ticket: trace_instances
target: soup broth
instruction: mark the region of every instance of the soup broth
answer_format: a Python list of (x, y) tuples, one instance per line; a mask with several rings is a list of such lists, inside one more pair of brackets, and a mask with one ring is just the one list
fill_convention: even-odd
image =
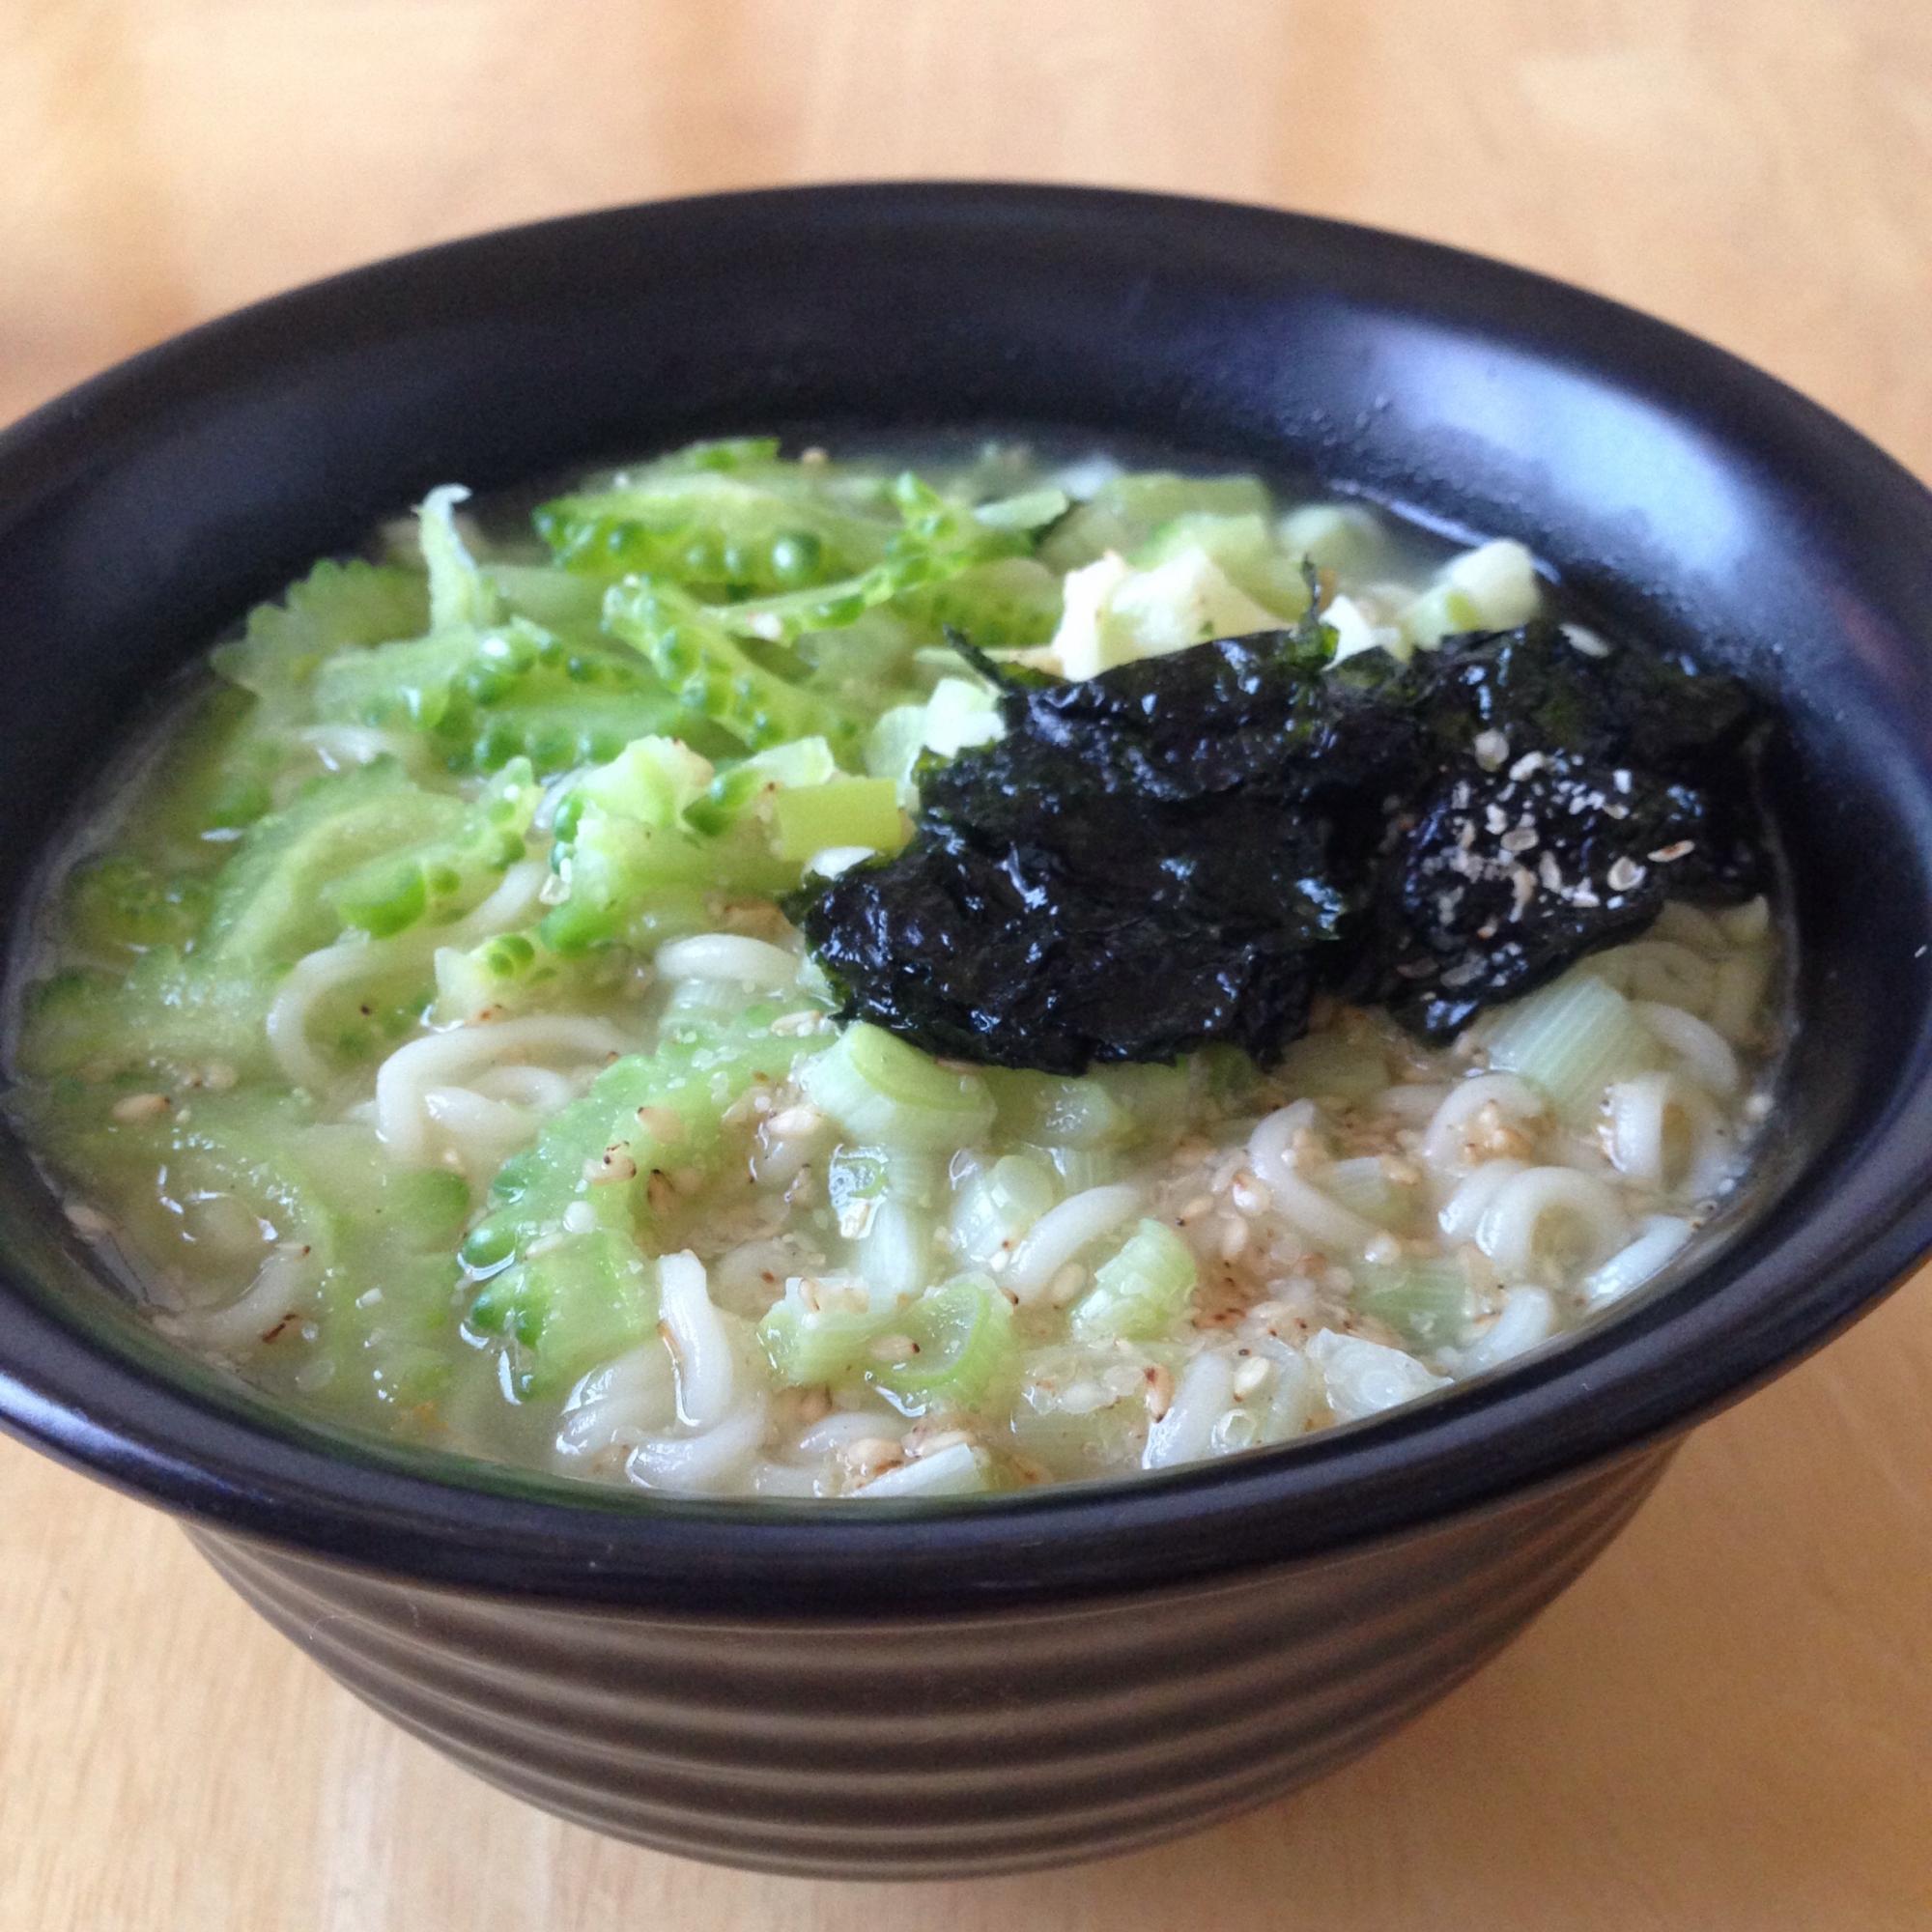
[[(1645, 647), (1577, 623), (1518, 544), (1451, 545), (1358, 501), (1293, 498), (1258, 478), (1049, 460), (1017, 443), (849, 462), (754, 440), (706, 445), (593, 478), (518, 519), (444, 488), (355, 559), (324, 561), (220, 647), (72, 833), (15, 951), (12, 1111), (87, 1236), (168, 1336), (313, 1416), (457, 1454), (654, 1491), (811, 1497), (953, 1496), (1151, 1470), (1296, 1441), (1497, 1369), (1686, 1267), (1730, 1219), (1783, 1035), (1780, 949), (1754, 808), (1703, 773), (1747, 774), (1752, 711), (1731, 681), (1682, 664), (1650, 716)], [(1608, 678), (1601, 726), (1562, 723)]]

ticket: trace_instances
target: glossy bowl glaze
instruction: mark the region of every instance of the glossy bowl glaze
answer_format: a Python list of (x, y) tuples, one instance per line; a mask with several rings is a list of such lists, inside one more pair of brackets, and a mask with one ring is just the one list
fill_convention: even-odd
[(1606, 614), (1736, 667), (1780, 699), (1791, 723), (1770, 779), (1792, 877), (1803, 1018), (1764, 1155), (1764, 1211), (1698, 1275), (1492, 1378), (1300, 1445), (1144, 1479), (952, 1504), (737, 1504), (614, 1493), (340, 1436), (293, 1419), (164, 1345), (103, 1284), (18, 1146), (0, 1140), (0, 1422), (57, 1455), (193, 1520), (196, 1540), (240, 1591), (361, 1695), (491, 1779), (568, 1816), (657, 1846), (770, 1869), (889, 1877), (1009, 1869), (1124, 1849), (1258, 1802), (1360, 1749), (1473, 1669), (1586, 1564), (1638, 1505), (1684, 1429), (1815, 1347), (1906, 1274), (1932, 1238), (1925, 1197), (1932, 1106), (1932, 497), (1847, 427), (1710, 346), (1574, 290), (1422, 242), (1256, 210), (1103, 192), (976, 185), (795, 190), (641, 207), (495, 235), (379, 265), (212, 324), (111, 371), (0, 436), (0, 901), (14, 908), (65, 805), (160, 679), (257, 599), (444, 479), (489, 489), (700, 435), (810, 422), (826, 435), (989, 425), (1148, 439), (1234, 464), (1310, 470), (1463, 531), (1517, 534)]

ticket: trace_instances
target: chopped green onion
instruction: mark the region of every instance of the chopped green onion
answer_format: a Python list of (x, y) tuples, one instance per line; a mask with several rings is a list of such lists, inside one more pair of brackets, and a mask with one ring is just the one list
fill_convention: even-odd
[(1390, 1267), (1359, 1263), (1350, 1267), (1356, 1283), (1351, 1298), (1356, 1308), (1389, 1326), (1410, 1347), (1428, 1350), (1457, 1344), (1470, 1316), (1469, 1280), (1462, 1261), (1452, 1258), (1414, 1258)]
[(1009, 1257), (1025, 1234), (1060, 1198), (1055, 1174), (1045, 1162), (1034, 1156), (1009, 1154), (968, 1177), (960, 1187), (952, 1208), (952, 1230), (956, 1251), (977, 1265), (990, 1265), (997, 1258)]
[(868, 1370), (867, 1378), (906, 1415), (974, 1408), (1016, 1372), (1017, 1349), (1010, 1304), (989, 1279), (969, 1273), (933, 1289), (891, 1319), (892, 1335), (877, 1337), (871, 1346), (875, 1353), (889, 1339), (909, 1342), (913, 1352)]
[(1194, 1289), (1197, 1271), (1192, 1254), (1172, 1229), (1153, 1219), (1144, 1219), (1122, 1247), (1097, 1270), (1094, 1286), (1069, 1310), (1069, 1330), (1077, 1341), (1150, 1340), (1165, 1334), (1183, 1311)]
[(893, 1315), (875, 1313), (866, 1295), (848, 1291), (842, 1282), (811, 1282), (810, 1303), (804, 1283), (793, 1279), (759, 1322), (755, 1333), (780, 1384), (800, 1387), (836, 1383), (856, 1378), (867, 1365), (868, 1345)]
[(857, 1022), (847, 1028), (831, 1050), (816, 1057), (800, 1075), (809, 1097), (857, 1141), (921, 1148), (951, 1149), (977, 1145), (991, 1125), (996, 1108), (983, 1080), (977, 1072), (949, 1069), (882, 1029)]
[(1657, 1066), (1664, 1056), (1625, 997), (1588, 970), (1571, 973), (1510, 1009), (1487, 1042), (1491, 1068), (1515, 1072), (1547, 1094), (1559, 1111), (1576, 1121), (1592, 1116), (1609, 1082)]

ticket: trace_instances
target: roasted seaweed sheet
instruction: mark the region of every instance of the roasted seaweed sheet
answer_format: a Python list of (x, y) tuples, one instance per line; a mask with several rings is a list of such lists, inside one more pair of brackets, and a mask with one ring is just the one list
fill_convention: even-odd
[(1334, 666), (1307, 629), (1225, 639), (1072, 682), (1006, 681), (1001, 695), (1004, 739), (923, 767), (915, 838), (897, 855), (852, 867), (793, 906), (849, 1017), (872, 1021), (934, 1053), (1005, 1065), (1075, 1073), (1094, 1061), (1160, 1061), (1209, 1041), (1232, 1041), (1264, 1064), (1306, 1028), (1310, 998), (1322, 987), (1384, 1003), (1426, 1037), (1446, 1037), (1482, 1007), (1527, 992), (1583, 954), (1640, 931), (1669, 896), (1733, 902), (1759, 888), (1765, 846), (1750, 776), (1764, 713), (1742, 681), (1641, 650), (1577, 644), (1554, 622), (1463, 637), (1404, 667), (1374, 651)]

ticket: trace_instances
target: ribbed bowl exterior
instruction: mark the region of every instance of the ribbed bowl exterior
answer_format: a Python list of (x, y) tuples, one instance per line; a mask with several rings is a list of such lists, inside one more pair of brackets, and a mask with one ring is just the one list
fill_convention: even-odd
[(735, 1617), (680, 1618), (607, 1605), (515, 1600), (377, 1575), (203, 1527), (189, 1531), (213, 1565), (252, 1605), (365, 1701), (489, 1780), (567, 1819), (666, 1851), (764, 1870), (827, 1877), (928, 1878), (1017, 1870), (1123, 1852), (1256, 1805), (1360, 1752), (1473, 1671), (1577, 1576), (1623, 1526), (1662, 1473), (1669, 1446), (1651, 1447), (1542, 1491), (1413, 1532), (1224, 1580), (1070, 1605), (855, 1621), (789, 1619), (763, 1605)]

